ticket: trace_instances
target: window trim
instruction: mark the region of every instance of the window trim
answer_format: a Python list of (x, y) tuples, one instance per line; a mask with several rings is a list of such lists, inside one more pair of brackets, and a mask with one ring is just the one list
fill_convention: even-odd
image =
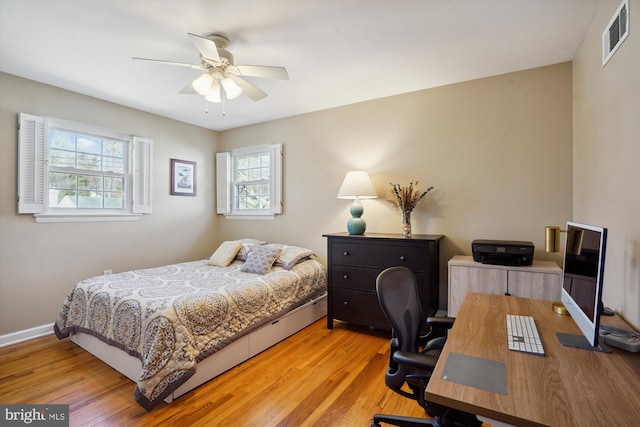
[[(152, 209), (151, 197), (152, 191), (152, 140), (80, 123), (59, 119), (20, 113), (18, 117), (18, 214), (33, 214), (36, 222), (77, 222), (100, 221), (129, 221), (139, 219), (142, 215), (151, 213)], [(128, 141), (126, 184), (127, 199), (126, 207), (122, 209), (100, 209), (96, 210), (80, 209), (49, 209), (48, 204), (48, 163), (49, 157), (48, 130), (52, 127), (66, 129), (75, 133), (85, 133)]]
[[(266, 144), (255, 146), (245, 147), (227, 152), (216, 153), (217, 214), (221, 214), (230, 219), (253, 219), (264, 220), (275, 219), (275, 215), (282, 214), (282, 161), (283, 155), (282, 144)], [(263, 210), (244, 210), (240, 211), (234, 209), (233, 168), (235, 157), (250, 154), (256, 154), (269, 152), (271, 168), (270, 179), (270, 208)]]

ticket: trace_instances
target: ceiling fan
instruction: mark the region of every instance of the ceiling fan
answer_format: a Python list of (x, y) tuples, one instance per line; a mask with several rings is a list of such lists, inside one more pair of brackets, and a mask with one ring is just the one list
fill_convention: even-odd
[(153, 59), (135, 57), (131, 59), (149, 61), (164, 64), (186, 67), (203, 71), (201, 75), (189, 83), (180, 93), (185, 94), (200, 94), (209, 102), (221, 102), (227, 99), (235, 99), (242, 93), (246, 94), (250, 99), (257, 101), (267, 96), (265, 92), (243, 78), (246, 77), (255, 77), (288, 80), (289, 77), (285, 67), (245, 65), (235, 65), (233, 55), (225, 49), (229, 44), (229, 38), (219, 34), (211, 34), (205, 37), (194, 34), (188, 32), (189, 37), (200, 54), (200, 64), (193, 64)]

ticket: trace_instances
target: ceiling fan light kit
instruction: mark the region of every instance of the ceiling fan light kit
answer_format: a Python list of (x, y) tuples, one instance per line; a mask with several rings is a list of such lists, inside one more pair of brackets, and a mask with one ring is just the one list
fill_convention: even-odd
[(202, 96), (209, 102), (219, 103), (225, 100), (232, 100), (238, 97), (243, 93), (253, 100), (257, 101), (266, 97), (266, 93), (248, 81), (243, 77), (255, 77), (288, 80), (289, 76), (284, 67), (265, 66), (250, 66), (234, 65), (234, 56), (225, 49), (229, 44), (228, 38), (219, 34), (211, 34), (205, 37), (187, 33), (200, 54), (200, 65), (135, 57), (132, 59), (155, 62), (165, 64), (181, 66), (204, 71), (201, 75), (188, 84), (180, 93), (185, 94), (192, 94), (196, 93)]
[(218, 103), (222, 100), (220, 92), (220, 85), (217, 80), (216, 82), (215, 79), (211, 84), (208, 92), (204, 96), (205, 100), (210, 101), (208, 102)]
[(210, 74), (205, 73), (200, 76), (194, 80), (191, 83), (194, 90), (199, 94), (206, 97), (211, 90), (214, 82), (217, 83)]
[(234, 99), (238, 97), (242, 93), (242, 89), (230, 78), (227, 77), (221, 80), (221, 84), (225, 91), (227, 99)]

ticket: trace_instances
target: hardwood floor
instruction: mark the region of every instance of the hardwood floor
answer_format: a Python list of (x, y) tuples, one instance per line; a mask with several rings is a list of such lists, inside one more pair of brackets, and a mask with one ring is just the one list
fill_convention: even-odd
[(327, 329), (324, 318), (295, 335), (179, 398), (171, 404), (162, 403), (149, 413), (136, 403), (133, 396), (134, 382), (66, 339), (61, 341), (51, 335), (0, 349), (0, 403), (69, 404), (71, 426), (279, 426), (369, 426), (374, 413), (379, 412), (424, 417), (424, 412), (415, 402), (391, 392), (384, 384), (384, 374), (388, 360), (388, 333), (337, 323), (332, 331)]

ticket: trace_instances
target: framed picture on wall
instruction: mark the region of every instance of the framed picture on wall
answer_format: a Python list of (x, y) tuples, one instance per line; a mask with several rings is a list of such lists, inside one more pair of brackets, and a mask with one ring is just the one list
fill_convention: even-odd
[(171, 159), (171, 195), (188, 196), (196, 196), (197, 186), (196, 162), (175, 159)]

